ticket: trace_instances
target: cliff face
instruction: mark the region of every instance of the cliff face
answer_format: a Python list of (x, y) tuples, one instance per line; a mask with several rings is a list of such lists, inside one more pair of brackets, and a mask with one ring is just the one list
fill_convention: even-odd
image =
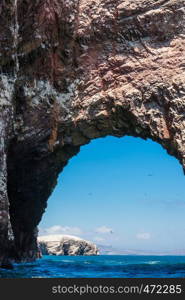
[(39, 246), (42, 255), (54, 255), (61, 256), (59, 255), (74, 256), (83, 256), (81, 255), (87, 256), (98, 255), (98, 250), (95, 244), (92, 243), (82, 239), (72, 236), (58, 235), (54, 235), (56, 236), (42, 236), (38, 238)]
[(145, 139), (150, 138), (159, 143), (185, 167), (185, 15), (184, 0), (65, 0), (8, 0), (0, 2), (0, 182), (0, 262), (4, 265), (8, 257), (13, 257), (18, 261), (27, 261), (35, 259), (37, 255), (37, 226), (46, 207), (47, 200), (56, 184), (58, 175), (71, 157), (79, 152), (80, 146), (86, 144), (92, 139), (109, 135), (120, 137), (126, 135), (137, 136)]

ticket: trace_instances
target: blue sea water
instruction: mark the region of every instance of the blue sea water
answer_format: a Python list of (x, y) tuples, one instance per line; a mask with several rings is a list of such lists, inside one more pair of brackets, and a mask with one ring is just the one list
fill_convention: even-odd
[(14, 266), (14, 270), (0, 270), (0, 278), (185, 278), (185, 256), (121, 256), (117, 255), (115, 256), (102, 255), (98, 256), (55, 256), (45, 256), (33, 263), (15, 264)]

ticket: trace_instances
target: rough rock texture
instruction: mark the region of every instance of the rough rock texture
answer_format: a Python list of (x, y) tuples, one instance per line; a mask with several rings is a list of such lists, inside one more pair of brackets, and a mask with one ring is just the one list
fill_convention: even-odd
[(42, 255), (63, 255), (76, 256), (80, 256), (82, 255), (87, 256), (98, 255), (98, 250), (95, 244), (92, 243), (88, 241), (73, 236), (59, 235), (55, 235), (53, 236), (44, 236), (38, 237), (39, 247)]
[[(28, 261), (37, 258), (36, 228), (46, 207), (47, 200), (57, 182), (57, 177), (72, 156), (78, 153), (80, 146), (86, 144), (92, 139), (109, 135), (120, 137), (127, 135), (151, 139), (159, 143), (185, 167), (185, 0), (37, 0), (33, 1), (23, 0), (1, 0), (0, 5), (0, 144), (0, 260), (3, 266), (10, 256), (19, 261)], [(10, 235), (14, 240), (9, 241)]]

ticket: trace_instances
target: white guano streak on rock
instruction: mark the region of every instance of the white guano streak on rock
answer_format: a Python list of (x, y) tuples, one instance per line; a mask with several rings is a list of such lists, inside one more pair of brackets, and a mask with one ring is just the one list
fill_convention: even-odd
[(39, 106), (43, 101), (47, 103), (50, 105), (49, 101), (50, 97), (53, 97), (58, 105), (67, 112), (67, 114), (68, 120), (71, 116), (71, 102), (75, 100), (74, 99), (78, 97), (78, 85), (80, 84), (80, 80), (76, 78), (68, 87), (68, 91), (65, 93), (60, 93), (53, 87), (49, 81), (40, 80), (36, 81), (35, 79), (35, 85), (34, 89), (33, 87), (24, 86), (24, 90), (25, 96), (31, 98), (31, 107), (35, 108)]
[(18, 46), (19, 38), (19, 31), (18, 14), (18, 9), (17, 0), (14, 0), (14, 25), (12, 29), (13, 39), (13, 57), (15, 64), (15, 69), (14, 74), (16, 78), (17, 76), (17, 75), (19, 71), (19, 62), (17, 50)]

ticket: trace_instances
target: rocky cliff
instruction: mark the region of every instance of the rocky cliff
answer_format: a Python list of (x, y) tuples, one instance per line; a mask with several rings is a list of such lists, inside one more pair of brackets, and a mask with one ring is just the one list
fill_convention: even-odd
[(8, 258), (12, 257), (18, 261), (34, 260), (37, 256), (37, 227), (46, 208), (48, 199), (57, 182), (57, 177), (72, 156), (78, 153), (81, 147), (92, 139), (109, 135), (120, 137), (127, 135), (151, 139), (159, 143), (185, 167), (185, 9), (184, 0), (37, 0), (33, 1), (23, 0), (1, 0), (0, 5), (1, 16), (0, 21), (0, 265), (6, 265)]
[(44, 255), (54, 255), (61, 256), (59, 255), (74, 256), (80, 256), (82, 255), (87, 256), (98, 255), (98, 250), (95, 244), (94, 244), (90, 242), (74, 236), (60, 235), (52, 235), (48, 236), (42, 236), (38, 237), (39, 246), (41, 254)]

